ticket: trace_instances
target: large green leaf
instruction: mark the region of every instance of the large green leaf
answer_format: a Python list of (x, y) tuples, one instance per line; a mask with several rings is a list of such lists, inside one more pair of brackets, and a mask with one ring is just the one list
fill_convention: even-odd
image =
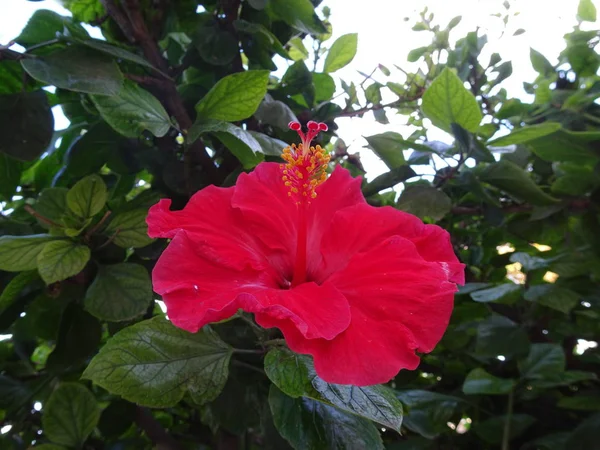
[(106, 122), (114, 129), (126, 137), (138, 138), (146, 129), (157, 137), (162, 137), (169, 131), (171, 124), (169, 116), (160, 102), (151, 94), (134, 83), (126, 81), (118, 94), (111, 96), (91, 96), (94, 104)]
[(468, 131), (475, 132), (479, 126), (482, 119), (482, 114), (476, 99), (471, 92), (466, 89), (458, 76), (450, 68), (445, 68), (437, 78), (431, 84), (423, 96), (422, 103), (422, 108), (423, 112), (432, 122), (436, 126), (448, 132), (451, 132), (451, 124), (456, 123)]
[(580, 295), (570, 289), (564, 287), (551, 284), (541, 284), (532, 286), (527, 290), (524, 296), (526, 300), (534, 302), (567, 314), (579, 303)]
[(96, 426), (100, 417), (100, 409), (93, 394), (80, 383), (62, 383), (52, 394), (45, 405), (42, 417), (42, 423), (44, 432), (53, 442), (70, 447), (80, 448)]
[(519, 370), (522, 377), (532, 379), (539, 378), (543, 378), (545, 374), (549, 373), (564, 372), (566, 365), (566, 360), (564, 352), (561, 346), (557, 344), (542, 343), (532, 344), (530, 350), (529, 355), (524, 359), (519, 362)]
[(495, 377), (481, 368), (477, 368), (472, 370), (465, 379), (462, 389), (465, 394), (470, 395), (482, 394), (493, 395), (502, 395), (507, 394), (515, 387), (515, 380)]
[(237, 157), (246, 169), (250, 169), (254, 167), (263, 160), (261, 154), (263, 151), (261, 146), (251, 133), (230, 123), (218, 120), (205, 120), (196, 122), (189, 131), (188, 136), (189, 141), (193, 142), (201, 135), (205, 133), (213, 134), (220, 141)]
[(379, 134), (365, 137), (370, 147), (377, 156), (391, 169), (407, 164), (403, 153), (403, 151), (411, 148), (399, 133), (389, 131)]
[(398, 201), (398, 208), (422, 218), (429, 217), (435, 220), (440, 220), (451, 210), (452, 202), (450, 198), (443, 192), (431, 186), (423, 185), (415, 185), (407, 186), (401, 195)]
[(597, 11), (595, 6), (592, 0), (580, 0), (578, 6), (577, 15), (580, 20), (585, 21), (594, 22), (596, 21)]
[(522, 144), (527, 142), (547, 135), (552, 134), (561, 129), (561, 124), (554, 122), (545, 122), (543, 123), (516, 129), (509, 134), (487, 142), (487, 146), (501, 147), (516, 144)]
[(45, 91), (35, 91), (4, 95), (0, 95), (0, 151), (18, 160), (31, 161), (37, 158), (50, 144), (54, 130), (54, 119)]
[(147, 269), (139, 264), (127, 263), (100, 266), (93, 282), (87, 290), (84, 301), (85, 309), (99, 319), (112, 322), (130, 320), (144, 313), (152, 300), (152, 285)]
[(269, 402), (275, 426), (281, 435), (297, 450), (315, 450), (319, 449), (336, 450), (383, 450), (383, 445), (378, 430), (371, 422), (309, 398), (291, 398), (272, 385), (270, 390), (269, 397)]
[(478, 290), (470, 294), (473, 300), (481, 303), (494, 302), (500, 301), (510, 297), (510, 298), (514, 297), (516, 293), (522, 291), (522, 286), (514, 283), (505, 283), (492, 287), (488, 289)]
[(66, 30), (71, 34), (75, 34), (82, 37), (87, 35), (84, 29), (78, 24), (74, 24), (69, 17), (62, 16), (53, 11), (41, 9), (34, 12), (21, 32), (21, 34), (14, 40), (20, 45), (24, 47), (29, 47), (56, 39), (57, 33), (64, 34)]
[(254, 114), (267, 91), (267, 84), (269, 76), (269, 71), (261, 71), (251, 70), (226, 76), (218, 81), (212, 88), (196, 105), (196, 110), (199, 117), (210, 119), (215, 119), (229, 122), (243, 120)]
[(289, 145), (285, 142), (262, 133), (253, 131), (248, 131), (251, 135), (259, 144), (261, 148), (261, 152), (266, 155), (275, 156), (280, 156), (285, 148)]
[(133, 210), (120, 213), (114, 216), (106, 228), (105, 233), (110, 236), (115, 235), (113, 242), (117, 245), (124, 248), (136, 248), (143, 247), (154, 241), (148, 235), (148, 227), (146, 221), (147, 209), (133, 209)]
[(416, 176), (416, 172), (410, 167), (406, 165), (403, 165), (378, 176), (365, 186), (363, 188), (363, 192), (366, 197), (373, 195), (382, 190), (393, 187), (402, 182)]
[(17, 272), (36, 269), (38, 265), (37, 260), (38, 255), (43, 249), (46, 244), (57, 238), (43, 234), (38, 235), (22, 236), (0, 236), (0, 270), (11, 272)]
[(545, 160), (550, 161), (572, 162), (578, 164), (593, 164), (598, 162), (598, 156), (594, 151), (594, 141), (600, 140), (600, 132), (592, 131), (576, 132), (562, 129), (558, 129), (555, 133), (549, 134), (527, 141), (526, 144), (536, 155)]
[(448, 430), (447, 424), (456, 413), (457, 410), (463, 401), (461, 398), (423, 390), (406, 390), (396, 392), (397, 397), (406, 405), (408, 406), (408, 410), (404, 417), (403, 425), (410, 430), (423, 436), (429, 439), (434, 439), (440, 434)]
[(229, 31), (224, 30), (215, 24), (211, 24), (197, 28), (194, 37), (194, 44), (199, 54), (203, 60), (210, 64), (220, 66), (229, 64), (235, 57), (239, 55), (239, 46), (238, 42)]
[(479, 323), (477, 332), (476, 349), (477, 354), (488, 357), (494, 357), (502, 355), (508, 358), (513, 356), (524, 355), (528, 353), (530, 344), (526, 333), (524, 329), (506, 317), (496, 314)]
[(77, 182), (68, 192), (66, 198), (69, 209), (78, 216), (82, 218), (87, 218), (92, 217), (103, 209), (107, 199), (107, 188), (102, 178), (97, 175), (90, 175)]
[[(485, 442), (499, 446), (504, 439), (505, 434), (505, 430), (508, 431), (508, 439), (511, 440), (523, 434), (536, 420), (534, 417), (527, 414), (518, 414), (498, 416), (493, 417), (475, 424), (474, 428), (474, 432)], [(509, 422), (509, 428), (505, 427), (507, 419)]]
[(339, 37), (332, 45), (327, 54), (324, 65), (324, 71), (328, 73), (334, 72), (348, 65), (354, 58), (357, 52), (358, 38), (358, 34), (354, 33), (350, 33)]
[(3, 289), (0, 296), (0, 314), (6, 310), (13, 302), (17, 300), (19, 296), (26, 288), (35, 288), (37, 283), (35, 282), (39, 280), (39, 275), (37, 271), (31, 270), (33, 271), (27, 271), (21, 272), (14, 276), (10, 281)]
[(125, 328), (111, 338), (94, 358), (84, 372), (83, 377), (92, 381), (112, 393), (139, 404), (152, 407), (170, 407), (179, 402), (187, 389), (196, 403), (205, 403), (216, 398), (224, 386), (228, 376), (228, 365), (233, 350), (210, 329), (206, 327), (193, 334), (177, 328), (163, 318), (157, 317)]
[(116, 63), (109, 57), (81, 46), (76, 45), (71, 47), (53, 52), (47, 55), (21, 60), (21, 64), (28, 74), (38, 81), (64, 89), (92, 94), (115, 95), (120, 91), (123, 85), (123, 77)]
[(326, 33), (327, 30), (314, 12), (314, 7), (309, 0), (269, 0), (268, 6), (271, 11), (289, 25), (303, 32), (313, 34), (319, 34)]
[[(62, 216), (67, 213), (67, 197), (68, 189), (60, 187), (56, 187), (54, 188), (48, 188), (43, 190), (40, 194), (34, 206), (35, 211), (43, 217), (51, 220), (54, 222), (60, 223)], [(40, 220), (40, 224), (44, 227), (49, 225)]]
[(85, 245), (81, 245), (71, 240), (60, 240), (47, 243), (37, 257), (37, 264), (40, 275), (45, 282), (49, 284), (66, 279), (81, 272), (89, 260), (91, 255), (89, 247)]
[(488, 165), (479, 175), (480, 180), (500, 189), (504, 191), (517, 200), (528, 202), (534, 205), (539, 206), (551, 205), (558, 202), (558, 200), (545, 193), (531, 178), (528, 173), (512, 162), (506, 160), (502, 160), (498, 162)]
[(282, 349), (272, 349), (265, 358), (265, 370), (267, 375), (276, 386), (288, 395), (294, 397), (303, 396), (332, 405), (345, 411), (377, 422), (385, 426), (399, 431), (402, 421), (402, 405), (389, 388), (380, 385), (360, 387), (356, 386), (332, 384), (326, 382), (317, 376), (311, 361), (308, 357), (295, 354), (290, 351)]
[(533, 67), (535, 71), (543, 75), (550, 75), (554, 72), (554, 68), (550, 62), (539, 52), (530, 47), (530, 59)]

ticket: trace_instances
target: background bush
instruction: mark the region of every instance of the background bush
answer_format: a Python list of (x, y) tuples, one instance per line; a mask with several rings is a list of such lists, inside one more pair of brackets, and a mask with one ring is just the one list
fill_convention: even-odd
[[(359, 84), (343, 82), (334, 73), (349, 63), (356, 53), (357, 35), (347, 34), (332, 42), (328, 8), (317, 8), (319, 0), (224, 0), (218, 1), (66, 0), (74, 18), (39, 9), (15, 40), (26, 52), (0, 47), (0, 334), (0, 448), (173, 449), (506, 449), (585, 450), (600, 448), (600, 395), (597, 378), (600, 356), (595, 340), (600, 334), (600, 141), (599, 31), (582, 31), (581, 22), (595, 22), (597, 12), (590, 0), (581, 0), (575, 29), (566, 36), (557, 67), (532, 48), (531, 61), (538, 78), (521, 81), (532, 102), (511, 98), (501, 86), (513, 68), (496, 53), (484, 61), (480, 56), (488, 38), (476, 30), (460, 37), (451, 32), (461, 18), (439, 25), (427, 10), (412, 30), (431, 34), (431, 45), (411, 50), (408, 60), (421, 62), (419, 71), (379, 66)], [(193, 335), (171, 327), (155, 299), (148, 274), (167, 243), (147, 238), (145, 220), (148, 208), (164, 196), (181, 209), (191, 194), (210, 184), (228, 186), (263, 160), (275, 161), (286, 143), (297, 141), (286, 125), (291, 120), (327, 122), (330, 131), (320, 137), (335, 163), (364, 176), (360, 155), (351, 153), (336, 133), (338, 117), (372, 117), (384, 125), (391, 114), (401, 114), (416, 131), (406, 139), (394, 130), (365, 138), (370, 148), (390, 169), (362, 186), (372, 205), (392, 205), (450, 230), (457, 255), (467, 264), (467, 283), (458, 294), (450, 326), (440, 345), (413, 371), (402, 371), (389, 385), (363, 388), (330, 385), (315, 377), (310, 360), (289, 353), (274, 330), (260, 330), (246, 314)], [(51, 108), (59, 104), (71, 125), (56, 132)], [(427, 123), (448, 133), (448, 143), (429, 140)], [(91, 39), (81, 22), (100, 27), (106, 41)], [(281, 78), (269, 73), (287, 66)], [(512, 14), (506, 1), (501, 18)], [(400, 197), (389, 187), (402, 186)]]

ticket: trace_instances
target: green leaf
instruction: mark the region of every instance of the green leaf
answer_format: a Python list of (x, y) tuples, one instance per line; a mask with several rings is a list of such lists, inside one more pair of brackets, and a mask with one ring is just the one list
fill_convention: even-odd
[(426, 52), (430, 51), (430, 47), (428, 46), (423, 46), (425, 47), (421, 47), (413, 49), (409, 52), (407, 57), (407, 61), (411, 62), (415, 62), (419, 60)]
[(308, 0), (269, 0), (268, 7), (272, 13), (280, 18), (289, 25), (303, 32), (316, 35), (325, 33), (328, 31), (315, 13), (312, 3)]
[(486, 442), (491, 444), (500, 445), (504, 438), (504, 432), (506, 429), (506, 421), (509, 420), (508, 435), (509, 441), (523, 434), (536, 420), (533, 416), (519, 413), (508, 416), (504, 415), (491, 418), (474, 425), (474, 430), (476, 435)]
[(13, 302), (17, 300), (22, 291), (31, 285), (35, 287), (35, 282), (40, 279), (37, 271), (33, 270), (31, 271), (27, 271), (21, 272), (11, 279), (9, 283), (4, 288), (0, 296), (0, 314), (2, 314)]
[[(260, 24), (246, 21), (244, 20), (236, 20), (234, 23), (235, 28), (238, 32), (247, 33), (254, 36), (262, 46), (267, 47), (284, 58), (290, 59), (290, 56), (277, 37), (264, 26)], [(289, 44), (293, 41), (302, 45), (300, 38), (297, 37), (290, 40)]]
[(135, 209), (133, 210), (120, 213), (113, 217), (105, 230), (105, 234), (111, 236), (116, 233), (113, 242), (117, 245), (124, 248), (136, 248), (143, 247), (154, 241), (148, 235), (148, 227), (146, 221), (147, 209)]
[(95, 428), (100, 418), (100, 409), (93, 394), (89, 390), (79, 383), (62, 383), (52, 394), (44, 407), (42, 422), (44, 432), (53, 442), (70, 447), (80, 447)]
[(112, 128), (126, 137), (137, 138), (146, 130), (150, 131), (155, 137), (162, 137), (168, 132), (171, 126), (170, 118), (161, 103), (151, 94), (134, 83), (126, 81), (118, 94), (113, 96), (92, 96), (92, 100), (103, 118)]
[(579, 3), (577, 13), (579, 20), (584, 21), (595, 22), (597, 17), (597, 13), (596, 8), (592, 0), (580, 0)]
[(205, 327), (193, 334), (177, 328), (163, 318), (157, 317), (122, 329), (106, 343), (84, 372), (83, 377), (91, 380), (110, 392), (130, 401), (146, 406), (161, 408), (173, 406), (183, 398), (185, 390), (189, 391), (194, 402), (201, 404), (215, 399), (223, 388), (228, 376), (228, 365), (233, 350), (209, 328)]
[(526, 291), (524, 298), (529, 301), (534, 302), (561, 312), (567, 314), (579, 303), (580, 295), (570, 289), (552, 284), (541, 284), (532, 286)]
[(397, 207), (402, 210), (410, 213), (422, 218), (429, 217), (435, 220), (441, 220), (451, 210), (452, 202), (450, 198), (443, 192), (431, 186), (423, 185), (412, 185), (406, 187), (398, 200)]
[(600, 133), (596, 131), (584, 132), (574, 132), (562, 129), (560, 129), (554, 133), (543, 136), (536, 139), (529, 140), (526, 144), (536, 155), (545, 160), (550, 161), (572, 162), (578, 164), (594, 164), (598, 162), (598, 157), (594, 151), (594, 141), (600, 140)]
[(358, 34), (354, 33), (351, 33), (340, 36), (332, 45), (327, 54), (324, 65), (324, 71), (328, 73), (334, 72), (348, 65), (354, 58), (357, 52), (358, 38)]
[(422, 103), (422, 108), (423, 112), (432, 122), (436, 126), (448, 132), (452, 131), (451, 124), (456, 123), (468, 131), (475, 132), (479, 126), (482, 119), (482, 114), (476, 99), (463, 85), (462, 81), (458, 77), (451, 69), (445, 68), (442, 72), (431, 84), (423, 96)]
[(311, 361), (308, 357), (295, 354), (287, 350), (277, 348), (270, 351), (265, 358), (265, 370), (268, 376), (278, 388), (292, 397), (303, 396), (334, 406), (342, 410), (379, 423), (387, 427), (399, 431), (402, 421), (402, 405), (395, 397), (392, 391), (385, 387), (380, 385), (360, 387), (356, 386), (332, 384), (326, 382), (317, 376)]
[(87, 290), (84, 301), (85, 309), (96, 317), (104, 321), (115, 322), (133, 319), (144, 313), (152, 300), (152, 285), (148, 272), (144, 266), (131, 263), (121, 263), (112, 265), (101, 265), (93, 282)]
[(254, 115), (260, 122), (277, 127), (284, 131), (288, 131), (288, 124), (291, 122), (299, 122), (293, 111), (285, 103), (278, 100), (274, 100), (268, 93), (260, 104)]
[(384, 448), (378, 431), (372, 423), (367, 420), (343, 412), (335, 408), (308, 398), (291, 398), (272, 385), (269, 394), (269, 402), (275, 426), (279, 432), (295, 449), (302, 450), (324, 449), (333, 450), (383, 450)]
[(548, 195), (532, 180), (528, 173), (512, 162), (506, 160), (502, 160), (498, 162), (488, 165), (480, 174), (479, 179), (507, 193), (516, 200), (528, 202), (537, 206), (544, 206), (553, 204), (558, 202), (558, 200)]
[(548, 135), (552, 134), (561, 129), (561, 124), (554, 122), (545, 122), (543, 123), (516, 129), (507, 135), (487, 142), (487, 146), (502, 147), (515, 144), (521, 144)]
[(269, 71), (262, 71), (252, 70), (229, 75), (219, 80), (211, 89), (196, 105), (196, 111), (200, 117), (232, 122), (242, 120), (247, 118), (254, 114), (267, 91), (267, 84), (269, 76)]
[(308, 59), (309, 53), (305, 46), (304, 47), (303, 40), (299, 37), (294, 37), (289, 40), (287, 44), (285, 44), (289, 46), (289, 55), (293, 61), (304, 60)]
[(582, 421), (573, 431), (567, 441), (564, 448), (570, 450), (597, 450), (600, 439), (600, 413), (596, 413)]
[(417, 175), (415, 172), (410, 166), (400, 166), (385, 173), (377, 177), (365, 186), (363, 188), (363, 194), (368, 197), (377, 193), (382, 190), (393, 187), (398, 184), (411, 178)]
[(76, 20), (89, 23), (101, 19), (106, 13), (106, 12), (100, 0), (66, 0), (65, 5), (71, 12)]
[(547, 373), (540, 377), (530, 381), (530, 384), (534, 387), (540, 389), (546, 389), (564, 386), (568, 386), (582, 381), (597, 380), (597, 375), (593, 372), (577, 371), (573, 370), (557, 373)]
[(584, 411), (600, 411), (600, 394), (597, 393), (593, 394), (586, 393), (588, 394), (577, 395), (572, 397), (563, 397), (558, 401), (557, 406), (560, 408)]
[(107, 189), (103, 180), (97, 175), (89, 175), (76, 183), (68, 192), (66, 197), (68, 208), (78, 216), (85, 219), (92, 217), (102, 210), (107, 200)]
[(554, 72), (554, 68), (550, 62), (539, 52), (530, 47), (530, 59), (533, 67), (535, 71), (543, 75), (550, 75)]
[(528, 271), (541, 269), (547, 267), (549, 263), (546, 259), (530, 255), (526, 253), (522, 252), (515, 252), (510, 255), (510, 262), (515, 263), (517, 262), (521, 264), (524, 270)]
[(532, 344), (530, 350), (529, 355), (524, 359), (519, 362), (519, 370), (523, 378), (531, 379), (542, 378), (549, 373), (564, 372), (566, 365), (566, 360), (564, 352), (561, 346), (557, 344), (542, 343)]
[(398, 133), (389, 131), (380, 134), (365, 137), (369, 145), (369, 146), (378, 157), (382, 159), (385, 164), (391, 169), (407, 164), (403, 154), (403, 150), (407, 150), (411, 148), (410, 142), (404, 140), (402, 136)]
[(236, 56), (239, 56), (239, 45), (237, 40), (230, 31), (223, 30), (215, 24), (199, 27), (195, 33), (193, 42), (199, 54), (203, 60), (212, 65), (221, 66), (229, 64)]
[(76, 41), (77, 43), (93, 49), (102, 53), (113, 56), (121, 60), (129, 61), (157, 72), (165, 76), (160, 70), (155, 67), (142, 57), (125, 49), (107, 43), (103, 41), (93, 39), (81, 40), (82, 39)]
[(0, 151), (18, 160), (33, 161), (46, 149), (51, 142), (54, 130), (54, 118), (47, 100), (46, 92), (40, 91), (4, 95), (0, 95)]
[(69, 240), (60, 240), (47, 243), (37, 257), (39, 274), (48, 285), (52, 283), (66, 279), (81, 272), (89, 260), (91, 255), (89, 247), (85, 245), (80, 245), (73, 241)]
[(220, 141), (239, 159), (245, 169), (250, 169), (254, 167), (262, 161), (262, 148), (258, 141), (247, 131), (230, 123), (217, 120), (206, 120), (202, 121), (197, 121), (190, 129), (188, 135), (189, 142), (193, 142), (201, 135), (205, 133), (213, 134)]
[(403, 425), (410, 430), (423, 436), (429, 439), (434, 439), (440, 434), (446, 432), (448, 428), (447, 424), (455, 414), (458, 407), (462, 404), (463, 400), (459, 398), (434, 392), (422, 390), (406, 390), (396, 392), (397, 397), (408, 407), (408, 411), (404, 417)]
[(478, 324), (477, 337), (475, 348), (477, 354), (486, 357), (495, 357), (499, 354), (509, 358), (513, 356), (524, 355), (528, 353), (530, 344), (527, 334), (524, 330), (511, 320), (503, 316), (495, 314)]
[(10, 236), (6, 235), (0, 237), (0, 270), (11, 272), (17, 272), (36, 269), (38, 265), (37, 260), (38, 255), (43, 249), (46, 244), (57, 238), (43, 234), (39, 235), (21, 236)]
[(57, 33), (64, 34), (66, 27), (69, 31), (74, 30), (86, 35), (85, 30), (78, 25), (73, 24), (70, 18), (62, 16), (53, 11), (41, 9), (34, 12), (21, 32), (21, 33), (14, 41), (26, 48), (38, 44), (56, 39)]
[(332, 77), (325, 73), (312, 73), (313, 82), (315, 87), (315, 102), (321, 102), (329, 100), (332, 98), (335, 92), (335, 83)]
[(508, 297), (512, 298), (516, 293), (521, 292), (522, 286), (511, 282), (512, 283), (504, 283), (487, 289), (479, 290), (470, 294), (472, 299), (477, 302), (483, 303), (492, 302), (497, 302), (505, 299)]
[(470, 395), (479, 395), (483, 394), (490, 395), (502, 395), (507, 394), (512, 390), (515, 385), (515, 381), (512, 379), (499, 378), (490, 374), (481, 368), (476, 368), (469, 373), (465, 379), (462, 389), (465, 394)]
[(110, 58), (100, 53), (91, 51), (82, 46), (75, 45), (65, 49), (59, 50), (43, 56), (22, 59), (21, 64), (30, 76), (37, 80), (63, 89), (91, 94), (116, 95), (121, 89), (124, 79), (116, 63)]
[(3, 153), (0, 153), (0, 194), (5, 200), (10, 201), (20, 182), (23, 165), (20, 161)]
[[(43, 190), (40, 194), (34, 206), (35, 211), (42, 216), (55, 222), (60, 222), (63, 215), (68, 212), (67, 209), (67, 197), (68, 189), (60, 187), (58, 188), (48, 188)], [(42, 226), (49, 226), (42, 221), (39, 221)]]
[(276, 156), (280, 156), (285, 148), (289, 146), (287, 143), (278, 139), (269, 136), (262, 133), (253, 131), (249, 131), (249, 132), (259, 144), (262, 150), (265, 155)]

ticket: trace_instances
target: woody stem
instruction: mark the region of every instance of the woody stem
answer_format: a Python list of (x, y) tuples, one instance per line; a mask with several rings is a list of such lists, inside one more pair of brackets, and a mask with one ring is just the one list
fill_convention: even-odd
[(296, 254), (293, 277), (292, 280), (292, 288), (306, 281), (307, 253), (307, 215), (306, 206), (303, 202), (298, 205), (298, 232)]

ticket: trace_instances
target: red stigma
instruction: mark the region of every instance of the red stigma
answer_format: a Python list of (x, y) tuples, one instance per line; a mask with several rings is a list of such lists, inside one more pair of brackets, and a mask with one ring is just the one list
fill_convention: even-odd
[(313, 139), (322, 131), (327, 131), (328, 127), (325, 123), (321, 123), (313, 121), (309, 121), (307, 124), (307, 131), (305, 134), (302, 130), (302, 125), (298, 122), (290, 122), (288, 126), (290, 129), (297, 132), (301, 139), (302, 144), (302, 148), (306, 151), (310, 150), (310, 145)]

